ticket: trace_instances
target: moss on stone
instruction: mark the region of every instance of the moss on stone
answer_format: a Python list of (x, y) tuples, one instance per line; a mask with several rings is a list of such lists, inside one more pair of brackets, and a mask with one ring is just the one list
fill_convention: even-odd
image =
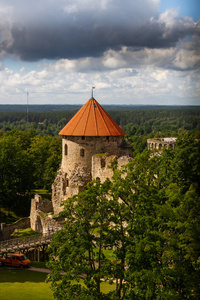
[(92, 155), (95, 156), (100, 156), (98, 157), (104, 156), (108, 156), (110, 154), (106, 152), (107, 153), (99, 153)]

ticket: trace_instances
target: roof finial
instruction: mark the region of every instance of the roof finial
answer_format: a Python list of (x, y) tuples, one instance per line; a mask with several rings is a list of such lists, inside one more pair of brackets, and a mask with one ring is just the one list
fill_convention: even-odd
[(91, 99), (93, 99), (93, 91), (95, 88), (96, 87), (92, 87), (91, 95)]

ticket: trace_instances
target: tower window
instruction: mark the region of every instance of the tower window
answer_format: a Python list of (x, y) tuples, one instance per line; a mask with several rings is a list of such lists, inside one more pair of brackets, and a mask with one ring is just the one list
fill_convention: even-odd
[(82, 140), (85, 140), (85, 136), (82, 136)]
[(65, 146), (64, 151), (65, 155), (68, 155), (68, 147), (66, 143)]
[(104, 168), (105, 166), (105, 159), (103, 158), (101, 158), (101, 168)]
[(106, 140), (109, 141), (109, 136), (106, 136)]
[(84, 157), (85, 153), (85, 150), (84, 149), (80, 149), (80, 156), (83, 157)]

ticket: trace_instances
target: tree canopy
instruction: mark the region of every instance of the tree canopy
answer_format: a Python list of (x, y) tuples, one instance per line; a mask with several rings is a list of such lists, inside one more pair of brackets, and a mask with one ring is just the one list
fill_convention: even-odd
[[(48, 265), (52, 272), (48, 279), (51, 283), (51, 287), (57, 299), (135, 299), (139, 300), (148, 299), (198, 299), (200, 294), (200, 193), (199, 188), (200, 150), (199, 140), (192, 139), (188, 132), (184, 132), (178, 137), (176, 149), (165, 149), (161, 154), (146, 149), (121, 170), (116, 169), (112, 181), (107, 180), (102, 183), (98, 180), (88, 184), (85, 191), (67, 200), (64, 204), (64, 210), (62, 214), (66, 219), (64, 229), (54, 234), (50, 248), (50, 260)], [(106, 294), (102, 292), (102, 285), (105, 281), (116, 288)], [(66, 275), (60, 275), (63, 270)]]
[(31, 193), (33, 189), (45, 188), (51, 191), (51, 185), (54, 179), (61, 160), (61, 137), (43, 137), (31, 131), (29, 132), (14, 130), (11, 131), (5, 132), (0, 136), (0, 206), (6, 208), (7, 210), (16, 212), (20, 216), (27, 215), (30, 211), (30, 207)]

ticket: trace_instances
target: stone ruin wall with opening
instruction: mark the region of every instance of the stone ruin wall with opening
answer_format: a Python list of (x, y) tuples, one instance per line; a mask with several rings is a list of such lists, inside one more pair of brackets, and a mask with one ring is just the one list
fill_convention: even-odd
[(150, 149), (154, 149), (159, 150), (165, 148), (169, 149), (167, 148), (172, 147), (170, 148), (174, 149), (176, 145), (176, 138), (171, 137), (169, 138), (157, 138), (147, 139), (147, 148)]

